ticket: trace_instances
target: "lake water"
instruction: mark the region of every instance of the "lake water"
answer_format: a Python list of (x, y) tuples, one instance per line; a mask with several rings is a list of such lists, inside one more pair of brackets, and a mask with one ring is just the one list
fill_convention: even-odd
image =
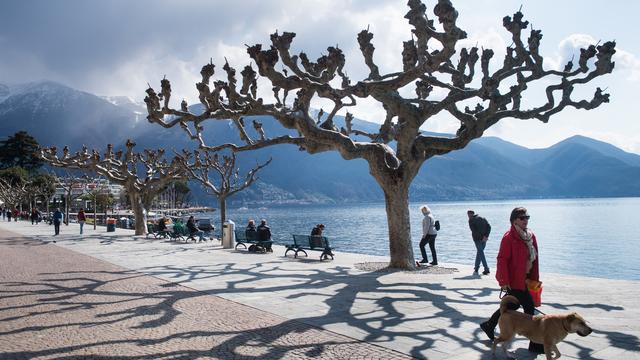
[[(578, 275), (615, 279), (640, 280), (640, 221), (634, 217), (640, 214), (640, 198), (607, 198), (603, 199), (559, 199), (462, 202), (436, 202), (428, 204), (442, 226), (436, 240), (438, 261), (472, 265), (475, 258), (475, 250), (468, 227), (466, 211), (471, 208), (492, 224), (492, 234), (485, 250), (486, 257), (493, 273), (495, 269), (496, 257), (502, 235), (508, 230), (510, 211), (517, 206), (525, 206), (531, 216), (529, 226), (535, 232), (539, 246), (541, 272)], [(257, 219), (266, 218), (271, 226), (274, 239), (279, 244), (292, 243), (291, 234), (309, 234), (314, 224), (322, 223), (326, 225), (325, 234), (332, 239), (332, 244), (339, 251), (379, 255), (389, 255), (385, 208), (382, 204), (285, 206), (249, 209), (229, 209), (229, 217), (243, 229), (249, 218)], [(418, 244), (420, 239), (422, 215), (419, 210), (420, 204), (411, 204), (411, 223), (415, 257), (420, 258)]]

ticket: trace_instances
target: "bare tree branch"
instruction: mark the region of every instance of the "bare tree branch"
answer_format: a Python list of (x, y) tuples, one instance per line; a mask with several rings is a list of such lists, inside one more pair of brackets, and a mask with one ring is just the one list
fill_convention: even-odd
[[(521, 11), (503, 18), (503, 26), (511, 35), (512, 42), (500, 64), (492, 64), (495, 51), (476, 46), (461, 49), (456, 59), (456, 44), (468, 35), (457, 26), (458, 13), (450, 0), (438, 0), (433, 9), (434, 19), (427, 18), (427, 7), (419, 0), (409, 0), (405, 17), (412, 28), (411, 38), (403, 43), (401, 70), (382, 73), (375, 59), (374, 35), (369, 26), (356, 37), (368, 75), (355, 83), (343, 71), (346, 62), (343, 52), (337, 45), (327, 47), (326, 53), (312, 62), (304, 51), (295, 56), (290, 53), (295, 32), (272, 33), (269, 47), (259, 44), (247, 47), (247, 53), (255, 64), (243, 68), (241, 90), (237, 89), (236, 71), (226, 60), (223, 69), (227, 77), (212, 82), (216, 67), (210, 62), (201, 69), (202, 80), (195, 85), (204, 111), (194, 115), (183, 102), (180, 109), (173, 109), (167, 99), (172, 95), (169, 80), (162, 79), (160, 97), (151, 86), (147, 91), (148, 120), (167, 128), (179, 126), (204, 150), (242, 152), (282, 144), (294, 144), (310, 153), (334, 150), (345, 159), (365, 159), (368, 163), (370, 172), (384, 191), (389, 221), (392, 266), (413, 267), (408, 219), (408, 198), (408, 188), (423, 163), (429, 158), (462, 148), (504, 118), (535, 119), (545, 122), (567, 107), (589, 110), (609, 101), (609, 95), (598, 88), (591, 100), (577, 100), (572, 98), (574, 88), (612, 71), (615, 65), (611, 60), (615, 50), (615, 41), (581, 49), (577, 68), (570, 60), (561, 71), (544, 69), (543, 57), (539, 54), (542, 32), (529, 26)], [(360, 130), (348, 111), (342, 126), (336, 124), (338, 115), (344, 108), (354, 106), (364, 97), (380, 102), (386, 113), (378, 132)], [(204, 140), (204, 123), (215, 120), (222, 121), (232, 120), (238, 129), (243, 144), (232, 143), (209, 145)], [(447, 112), (460, 124), (457, 132), (449, 136), (424, 135), (421, 129), (443, 112)], [(522, 97), (531, 97), (536, 81), (545, 81), (544, 103), (523, 110)], [(316, 100), (330, 101), (333, 105), (326, 118), (313, 119), (311, 105)], [(298, 135), (266, 134), (260, 131), (263, 121), (272, 121), (287, 130), (294, 130)], [(274, 95), (273, 101), (257, 98), (257, 74), (267, 80)], [(261, 116), (259, 126), (254, 125), (260, 138), (250, 138), (242, 121), (252, 116)], [(415, 90), (416, 97), (402, 97), (404, 89)], [(461, 110), (463, 103), (476, 105)], [(296, 94), (290, 102), (287, 94)], [(363, 136), (369, 141), (358, 141)]]

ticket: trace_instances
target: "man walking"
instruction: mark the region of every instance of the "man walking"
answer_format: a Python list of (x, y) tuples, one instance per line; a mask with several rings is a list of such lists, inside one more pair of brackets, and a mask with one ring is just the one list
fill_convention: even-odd
[(86, 216), (83, 208), (80, 208), (77, 215), (77, 220), (80, 226), (80, 234), (83, 234), (83, 227), (86, 220)]
[(63, 220), (63, 214), (58, 207), (56, 209), (53, 215), (53, 220), (55, 235), (59, 235), (60, 231), (60, 226)]
[(490, 273), (484, 253), (485, 246), (491, 231), (491, 227), (486, 219), (478, 215), (472, 210), (468, 210), (467, 213), (469, 220), (469, 227), (471, 231), (473, 240), (477, 251), (476, 254), (474, 269), (474, 275), (478, 275), (478, 274), (480, 264), (481, 262), (484, 268), (483, 275), (487, 275)]

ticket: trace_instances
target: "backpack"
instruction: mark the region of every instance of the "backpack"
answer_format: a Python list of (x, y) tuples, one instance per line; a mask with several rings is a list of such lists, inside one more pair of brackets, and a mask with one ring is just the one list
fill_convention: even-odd
[(434, 224), (434, 229), (435, 227), (436, 231), (439, 231), (441, 227), (440, 224), (439, 220), (436, 220)]

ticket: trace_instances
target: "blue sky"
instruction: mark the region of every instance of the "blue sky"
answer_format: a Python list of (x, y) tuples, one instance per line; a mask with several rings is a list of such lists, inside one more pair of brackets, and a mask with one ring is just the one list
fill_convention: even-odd
[[(295, 52), (304, 51), (314, 60), (329, 46), (340, 45), (347, 58), (347, 71), (352, 80), (362, 79), (366, 71), (356, 41), (356, 34), (368, 26), (374, 34), (375, 58), (383, 71), (396, 71), (401, 67), (400, 48), (410, 35), (408, 25), (403, 17), (407, 10), (406, 1), (352, 0), (205, 1), (125, 0), (98, 1), (92, 0), (3, 0), (0, 15), (0, 83), (18, 83), (48, 79), (100, 95), (127, 95), (138, 101), (143, 99), (147, 81), (156, 87), (164, 74), (172, 81), (175, 99), (185, 98), (193, 102), (198, 95), (193, 85), (198, 78), (200, 67), (212, 57), (220, 70), (225, 55), (238, 70), (249, 62), (244, 44), (269, 43), (269, 35), (276, 30), (297, 32), (293, 47)], [(548, 125), (533, 121), (505, 120), (486, 132), (528, 147), (545, 147), (570, 136), (579, 134), (610, 142), (628, 151), (640, 154), (640, 124), (635, 104), (640, 88), (640, 44), (635, 26), (640, 9), (640, 3), (628, 1), (553, 1), (465, 0), (453, 2), (459, 12), (458, 25), (468, 33), (468, 39), (460, 45), (492, 48), (496, 53), (495, 59), (501, 59), (505, 47), (511, 43), (501, 25), (503, 16), (513, 14), (522, 4), (525, 18), (543, 32), (541, 51), (547, 67), (562, 66), (581, 47), (591, 42), (617, 40), (616, 68), (613, 73), (575, 91), (589, 99), (596, 86), (607, 87), (612, 101), (593, 111), (568, 110), (552, 118)], [(378, 122), (383, 118), (381, 109), (374, 102), (362, 101), (357, 108), (350, 109), (357, 117)], [(452, 132), (459, 124), (445, 116), (430, 120), (424, 127), (428, 130)], [(526, 99), (533, 105), (542, 101), (541, 91), (531, 91)], [(429, 17), (436, 1), (426, 1)], [(265, 96), (271, 91), (266, 86)]]

